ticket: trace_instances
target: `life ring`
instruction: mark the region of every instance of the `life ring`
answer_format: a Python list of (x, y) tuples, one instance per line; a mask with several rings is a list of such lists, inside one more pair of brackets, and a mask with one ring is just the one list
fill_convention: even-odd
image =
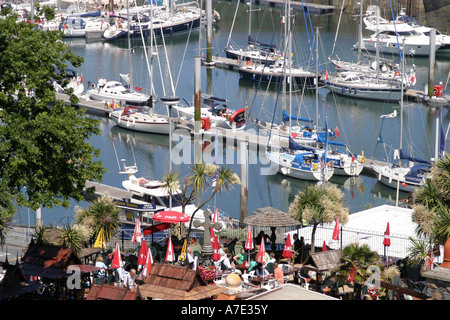
[(401, 76), (401, 75), (400, 71), (396, 71), (395, 74), (395, 76)]

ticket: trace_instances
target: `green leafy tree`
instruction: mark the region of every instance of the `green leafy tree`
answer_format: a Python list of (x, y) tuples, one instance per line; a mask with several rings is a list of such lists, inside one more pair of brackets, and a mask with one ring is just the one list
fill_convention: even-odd
[(319, 185), (307, 185), (305, 189), (297, 194), (291, 204), (290, 203), (289, 212), (292, 217), (300, 221), (306, 221), (312, 226), (311, 245), (311, 253), (315, 253), (315, 235), (318, 225), (325, 223), (331, 223), (339, 216), (340, 223), (345, 224), (348, 220), (349, 212), (343, 200), (343, 193), (333, 184), (323, 184)]
[[(86, 180), (100, 181), (105, 171), (100, 161), (96, 161), (100, 151), (92, 147), (89, 141), (92, 136), (100, 133), (97, 120), (86, 117), (82, 108), (78, 109), (61, 101), (57, 101), (53, 85), (54, 80), (64, 82), (66, 69), (69, 63), (75, 68), (81, 65), (84, 59), (73, 54), (61, 40), (61, 32), (40, 31), (32, 24), (24, 22), (17, 23), (15, 14), (8, 14), (0, 20), (0, 105), (0, 196), (1, 215), (11, 215), (14, 197), (19, 205), (32, 208), (60, 206), (69, 207), (71, 198), (79, 201), (83, 199), (83, 190)], [(71, 94), (71, 101), (76, 104), (77, 98)]]

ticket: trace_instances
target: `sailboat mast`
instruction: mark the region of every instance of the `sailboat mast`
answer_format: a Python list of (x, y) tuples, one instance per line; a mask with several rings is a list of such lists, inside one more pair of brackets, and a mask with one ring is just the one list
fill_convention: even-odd
[[(404, 70), (405, 72), (404, 59), (405, 39), (403, 38), (402, 44), (401, 65), (401, 72), (402, 76), (401, 83), (401, 95), (400, 106), (401, 104), (400, 111), (400, 142), (399, 147), (400, 153), (402, 148), (403, 125), (403, 104), (404, 82)], [(399, 197), (400, 177), (400, 169), (398, 172), (397, 179), (396, 200), (396, 206), (398, 206)], [(399, 155), (399, 170), (401, 166), (401, 159)]]
[(127, 33), (128, 37), (128, 42), (129, 60), (129, 90), (132, 91), (133, 89), (133, 82), (132, 74), (133, 67), (132, 69), (132, 64), (131, 51), (132, 53), (131, 47), (130, 30), (130, 26), (129, 7), (129, 2), (128, 0), (126, 1), (127, 7), (127, 22), (128, 28)]
[(288, 57), (289, 65), (288, 63), (289, 69), (289, 137), (291, 137), (292, 116), (292, 41), (291, 26), (290, 5), (290, 0), (288, 0), (287, 22), (288, 26)]
[(358, 38), (358, 63), (361, 63), (362, 59), (361, 60), (362, 55), (361, 51), (362, 47), (362, 40), (363, 42), (362, 33), (362, 25), (363, 21), (362, 17), (363, 13), (363, 0), (360, 0), (360, 15), (359, 19)]

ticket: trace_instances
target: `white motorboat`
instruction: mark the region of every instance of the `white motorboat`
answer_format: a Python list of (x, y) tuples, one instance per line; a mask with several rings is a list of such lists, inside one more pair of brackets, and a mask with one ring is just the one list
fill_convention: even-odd
[[(389, 21), (380, 17), (379, 14), (379, 10), (377, 6), (368, 6), (367, 15), (363, 20), (367, 30), (374, 32), (371, 36), (363, 38), (364, 50), (375, 52), (377, 49), (377, 41), (378, 39), (380, 53), (386, 54), (399, 55), (402, 49), (401, 44), (404, 39), (405, 53), (406, 54), (417, 56), (428, 56), (430, 49), (430, 37), (422, 33), (417, 32), (415, 28), (402, 21), (396, 22)], [(442, 40), (436, 37), (435, 47), (436, 51), (440, 49), (442, 45)]]
[(83, 76), (82, 74), (79, 75), (76, 70), (71, 69), (67, 69), (65, 70), (66, 74), (66, 79), (69, 81), (67, 85), (63, 88), (62, 84), (56, 81), (53, 82), (54, 87), (56, 92), (60, 93), (64, 93), (69, 89), (73, 89), (73, 94), (79, 97), (83, 94), (84, 91)]
[[(237, 110), (229, 109), (227, 105), (228, 100), (217, 97), (211, 96), (213, 95), (201, 94), (205, 105), (201, 107), (200, 113), (203, 129), (208, 129), (212, 126), (230, 129), (243, 130), (246, 124), (246, 107)], [(193, 121), (195, 116), (195, 107), (191, 106), (186, 107), (178, 105), (174, 105), (173, 107), (176, 118), (182, 118)]]
[(150, 96), (144, 93), (132, 91), (124, 86), (121, 82), (117, 81), (108, 81), (104, 78), (99, 78), (97, 85), (87, 91), (88, 97), (95, 100), (104, 101), (108, 103), (139, 104), (144, 104), (149, 102)]

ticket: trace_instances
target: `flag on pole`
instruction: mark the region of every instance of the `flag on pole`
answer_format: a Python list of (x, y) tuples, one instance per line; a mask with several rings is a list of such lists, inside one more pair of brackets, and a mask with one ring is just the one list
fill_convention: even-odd
[(248, 224), (248, 229), (246, 241), (245, 245), (245, 249), (248, 250), (253, 250), (254, 248), (254, 244), (252, 234), (251, 226), (249, 225)]
[(332, 237), (332, 240), (339, 240), (339, 232), (340, 234), (339, 228), (340, 230), (339, 216), (337, 216), (336, 221), (335, 227), (334, 230)]
[(260, 246), (256, 259), (257, 262), (264, 264), (265, 260), (265, 248), (264, 237), (262, 237)]
[(136, 220), (135, 228), (134, 231), (132, 239), (133, 242), (136, 242), (141, 243), (142, 239), (142, 233), (140, 225), (139, 216)]
[(153, 264), (153, 260), (152, 256), (151, 251), (149, 248), (146, 257), (146, 262), (143, 269), (142, 274), (145, 278), (147, 276), (151, 269)]
[(100, 229), (100, 230), (98, 234), (97, 238), (94, 245), (95, 248), (99, 248), (106, 249), (106, 241), (103, 229)]
[(213, 224), (217, 222), (219, 222), (219, 217), (218, 208), (215, 208), (215, 210), (211, 223)]
[(168, 262), (173, 262), (175, 261), (174, 250), (171, 238), (170, 236), (169, 238), (166, 253), (165, 261)]
[(292, 242), (291, 244), (290, 234), (288, 234), (285, 244), (284, 249), (282, 253), (282, 257), (287, 258), (287, 259), (292, 258)]
[(211, 244), (213, 249), (213, 253), (211, 259), (214, 261), (219, 261), (221, 256), (220, 257), (219, 248), (220, 250), (219, 240), (217, 236), (215, 235), (214, 228), (210, 228), (211, 238)]
[(147, 260), (147, 256), (149, 249), (146, 243), (145, 238), (142, 242), (139, 253), (138, 260), (138, 264), (141, 265), (145, 265)]
[(389, 246), (391, 245), (390, 236), (389, 222), (388, 221), (387, 226), (384, 236), (383, 245), (385, 246)]
[(116, 269), (122, 267), (123, 263), (122, 265), (121, 251), (120, 253), (119, 243), (117, 241), (116, 244), (116, 249), (115, 249), (112, 261), (111, 268)]

